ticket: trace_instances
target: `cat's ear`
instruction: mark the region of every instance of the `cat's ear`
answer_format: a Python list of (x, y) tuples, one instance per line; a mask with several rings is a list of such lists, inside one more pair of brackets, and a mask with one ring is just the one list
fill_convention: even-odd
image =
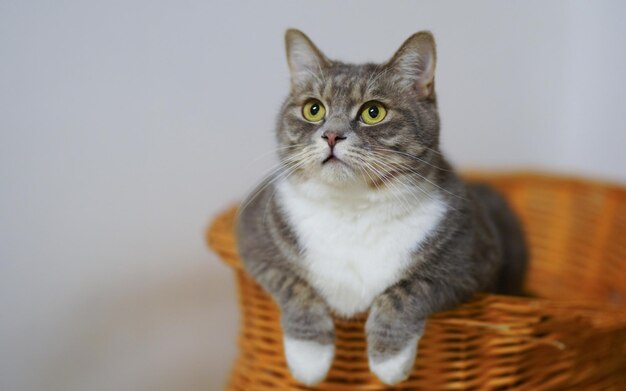
[(415, 88), (421, 97), (430, 97), (434, 96), (434, 80), (436, 61), (436, 51), (435, 42), (432, 34), (428, 31), (422, 31), (413, 35), (406, 40), (386, 65), (395, 69), (400, 79), (401, 84)]
[(320, 73), (323, 73), (323, 68), (329, 65), (330, 62), (305, 34), (298, 30), (294, 29), (288, 29), (285, 35), (285, 40), (287, 59), (290, 71), (292, 86), (303, 84), (311, 78), (319, 77)]

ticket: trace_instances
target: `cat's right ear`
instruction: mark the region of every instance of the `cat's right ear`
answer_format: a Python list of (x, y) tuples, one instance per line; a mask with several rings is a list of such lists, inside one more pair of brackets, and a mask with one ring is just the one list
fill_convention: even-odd
[(300, 85), (304, 85), (313, 78), (319, 78), (323, 73), (323, 69), (328, 66), (330, 62), (305, 34), (298, 30), (294, 29), (288, 29), (285, 35), (285, 40), (287, 59), (290, 71), (292, 87), (296, 87)]
[(421, 97), (434, 97), (434, 81), (436, 61), (436, 51), (435, 42), (432, 34), (428, 31), (422, 31), (413, 35), (406, 40), (394, 55), (387, 65), (395, 70), (400, 77), (400, 84), (414, 88)]

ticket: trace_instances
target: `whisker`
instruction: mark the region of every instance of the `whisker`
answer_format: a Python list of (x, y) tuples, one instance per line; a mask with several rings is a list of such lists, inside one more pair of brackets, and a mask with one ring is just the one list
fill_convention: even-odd
[[(402, 185), (405, 189), (407, 193), (411, 195), (415, 200), (418, 204), (422, 202), (412, 190), (407, 184), (401, 181), (397, 182)], [(390, 164), (380, 160), (374, 160), (379, 166), (390, 171), (394, 171), (394, 167), (390, 165)], [(429, 198), (429, 199), (434, 200), (433, 196), (423, 189), (417, 183), (411, 182), (415, 187)]]
[[(391, 162), (411, 172), (430, 184), (443, 191), (453, 196), (463, 200), (467, 201), (467, 199), (444, 188), (435, 183), (416, 171), (411, 167), (403, 163), (397, 162)], [(384, 155), (377, 153), (374, 151), (369, 151), (373, 154), (380, 157), (384, 157)]]
[(304, 164), (309, 161), (307, 159), (315, 153), (315, 151), (309, 150), (305, 150), (281, 162), (267, 173), (253, 192), (247, 199), (243, 205), (238, 210), (237, 215), (240, 215), (250, 204), (260, 194), (269, 186), (276, 182), (284, 172), (291, 169), (295, 170), (301, 166), (301, 165), (295, 168), (292, 168), (300, 163)]
[[(387, 164), (388, 168), (392, 170), (394, 169), (393, 164), (408, 171), (418, 176), (422, 179), (433, 185), (437, 188), (446, 192), (454, 196), (464, 200), (466, 199), (447, 190), (435, 184), (415, 171), (409, 166), (398, 162), (394, 162), (390, 161), (387, 157), (383, 155), (377, 154), (379, 164), (383, 163)], [(406, 179), (415, 187), (424, 194), (431, 200), (435, 200), (432, 194), (423, 189), (420, 185), (413, 177), (407, 176)], [(457, 211), (460, 210), (451, 205), (447, 206)], [(400, 182), (407, 186), (409, 186), (401, 182)]]
[[(357, 164), (357, 168), (362, 171), (361, 172), (365, 173), (371, 182), (376, 188), (378, 190), (380, 190), (376, 180), (361, 166)], [(347, 155), (358, 161), (359, 161), (364, 164), (364, 163), (360, 157), (356, 155), (349, 153), (347, 153)]]
[(405, 197), (402, 197), (402, 192), (388, 179), (386, 177), (382, 172), (371, 164), (374, 162), (369, 162), (361, 158), (360, 160), (362, 164), (363, 164), (368, 168), (375, 173), (381, 182), (389, 187), (391, 191), (391, 193), (405, 209), (408, 214), (411, 210), (410, 206), (407, 201)]
[(256, 163), (263, 158), (271, 154), (287, 150), (289, 150), (306, 147), (307, 144), (301, 143), (302, 144), (297, 144), (280, 147), (273, 149), (261, 154), (258, 156), (252, 159), (247, 163), (246, 162), (246, 167), (248, 167), (254, 163)]
[(442, 152), (435, 149), (431, 148), (427, 146), (422, 146), (425, 148), (441, 156), (443, 156), (443, 153)]
[[(273, 181), (274, 183), (279, 180), (285, 180), (291, 175), (299, 168), (307, 164), (313, 160), (311, 153), (308, 156), (304, 158), (299, 162), (292, 165), (286, 170), (280, 173)], [(271, 202), (268, 202), (265, 208), (263, 218), (265, 220), (267, 219), (268, 209)], [(275, 185), (270, 195), (269, 199), (272, 200), (277, 190)]]
[[(372, 150), (390, 152), (399, 154), (405, 156), (423, 163), (429, 166), (437, 169), (443, 171), (451, 172), (452, 170), (439, 167), (423, 159), (422, 159), (418, 156), (414, 155), (404, 152), (391, 149), (376, 147), (372, 147)], [(425, 147), (429, 150), (431, 148)]]

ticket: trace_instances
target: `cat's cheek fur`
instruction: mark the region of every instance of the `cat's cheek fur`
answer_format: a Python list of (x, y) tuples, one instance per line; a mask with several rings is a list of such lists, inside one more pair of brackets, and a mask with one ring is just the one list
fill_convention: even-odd
[(408, 341), (404, 349), (403, 349), (394, 355), (383, 359), (375, 358), (370, 354), (369, 357), (369, 365), (372, 372), (384, 383), (388, 385), (393, 385), (405, 380), (408, 378), (413, 367), (417, 352), (417, 348), (419, 337), (414, 337)]
[(289, 369), (293, 377), (304, 384), (311, 386), (320, 382), (325, 378), (334, 358), (335, 348), (334, 344), (320, 344), (316, 342), (291, 338), (285, 335), (284, 340), (284, 345), (285, 355)]

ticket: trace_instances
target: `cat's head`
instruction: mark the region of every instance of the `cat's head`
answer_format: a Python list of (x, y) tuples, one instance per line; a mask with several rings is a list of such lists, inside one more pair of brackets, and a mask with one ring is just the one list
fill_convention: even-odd
[(438, 151), (439, 123), (434, 86), (436, 56), (434, 39), (430, 32), (419, 32), (407, 39), (388, 62), (381, 64), (352, 65), (328, 59), (301, 31), (288, 30), (286, 34), (286, 48), (291, 80), (291, 91), (282, 108), (279, 118), (277, 132), (280, 158), (292, 176), (304, 180), (313, 179), (335, 186), (353, 183), (367, 184), (371, 188), (383, 187), (403, 176), (416, 174), (428, 165), (430, 157)]

